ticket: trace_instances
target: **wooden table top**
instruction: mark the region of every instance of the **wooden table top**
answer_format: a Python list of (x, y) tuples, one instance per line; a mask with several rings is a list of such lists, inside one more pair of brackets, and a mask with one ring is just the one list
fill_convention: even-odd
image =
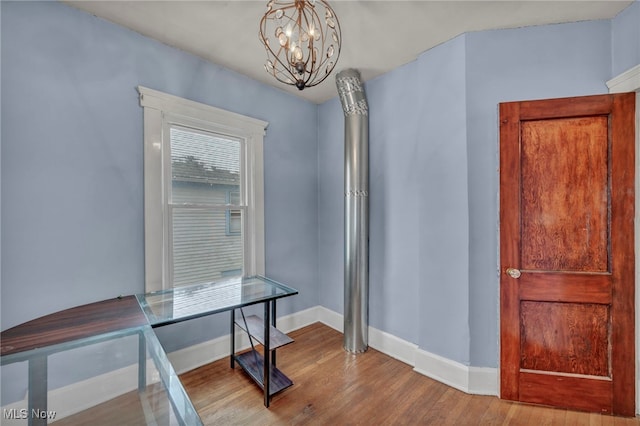
[(3, 356), (89, 337), (124, 329), (148, 324), (146, 318), (134, 296), (126, 296), (83, 305), (41, 317), (6, 330), (0, 334), (1, 356)]

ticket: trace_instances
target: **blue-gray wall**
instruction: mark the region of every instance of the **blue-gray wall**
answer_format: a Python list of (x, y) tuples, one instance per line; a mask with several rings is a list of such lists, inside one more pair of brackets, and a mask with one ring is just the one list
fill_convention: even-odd
[(612, 20), (612, 77), (616, 76), (640, 63), (640, 0), (636, 0), (635, 2), (620, 13)]
[[(587, 95), (608, 92), (605, 82), (621, 71), (639, 63), (638, 17), (640, 3), (636, 2), (615, 19), (471, 33), (465, 34), (426, 52), (412, 62), (365, 84), (370, 105), (370, 179), (371, 226), (370, 241), (370, 322), (372, 326), (418, 344), (420, 348), (465, 364), (493, 367), (498, 365), (499, 262), (498, 241), (498, 103), (509, 101)], [(335, 250), (342, 242), (342, 127), (330, 125), (342, 119), (340, 104), (333, 100), (319, 107), (319, 268), (320, 304), (342, 313), (342, 253)], [(622, 57), (614, 61), (615, 52)]]
[[(317, 181), (316, 148), (317, 106), (58, 2), (1, 2), (2, 115), (2, 286), (1, 291), (2, 329), (62, 309), (99, 300), (144, 291), (143, 138), (143, 111), (138, 102), (136, 87), (141, 85), (268, 121), (264, 152), (265, 168), (266, 273), (301, 290), (299, 295), (280, 304), (279, 315), (294, 312), (317, 305)], [(178, 325), (160, 335), (168, 351), (229, 332), (226, 317), (195, 321), (187, 327)], [(289, 119), (294, 110), (297, 120)]]
[[(269, 121), (265, 144), (265, 174), (267, 274), (300, 289), (300, 295), (281, 303), (280, 315), (319, 305), (342, 313), (343, 181), (343, 116), (337, 98), (317, 106), (57, 2), (1, 2), (2, 101), (1, 212), (1, 329), (68, 307), (144, 290), (142, 116), (134, 87), (141, 85)], [(640, 62), (640, 2), (636, 1), (615, 19), (465, 34), (420, 55), (416, 60), (365, 84), (370, 105), (371, 219), (371, 325), (454, 361), (477, 366), (497, 366), (498, 334), (498, 102), (606, 93), (605, 81)], [(159, 335), (168, 351), (227, 332), (226, 316), (172, 327)], [(292, 110), (300, 119), (288, 120)]]

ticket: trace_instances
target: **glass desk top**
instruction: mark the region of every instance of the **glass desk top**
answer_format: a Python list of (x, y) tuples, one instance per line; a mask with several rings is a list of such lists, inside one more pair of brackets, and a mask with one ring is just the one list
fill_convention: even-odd
[(239, 277), (217, 282), (187, 286), (145, 294), (137, 295), (138, 301), (146, 316), (150, 325), (156, 326), (178, 322), (276, 299), (297, 294), (297, 290), (275, 281), (261, 276)]

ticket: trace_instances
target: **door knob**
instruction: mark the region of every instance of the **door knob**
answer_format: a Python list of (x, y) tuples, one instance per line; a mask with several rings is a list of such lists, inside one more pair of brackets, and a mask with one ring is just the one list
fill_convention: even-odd
[(507, 268), (506, 271), (507, 275), (515, 279), (519, 278), (521, 276), (521, 272), (519, 269), (513, 268)]

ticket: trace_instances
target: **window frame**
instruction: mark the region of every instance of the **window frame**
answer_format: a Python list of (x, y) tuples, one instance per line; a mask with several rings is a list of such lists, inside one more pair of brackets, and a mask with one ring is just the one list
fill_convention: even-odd
[(170, 221), (170, 188), (167, 188), (171, 173), (170, 148), (169, 128), (173, 125), (203, 130), (241, 140), (244, 146), (244, 155), (241, 161), (241, 203), (246, 205), (242, 219), (243, 247), (243, 276), (264, 275), (265, 269), (263, 141), (268, 122), (217, 108), (144, 87), (138, 86), (140, 104), (144, 112), (144, 208), (145, 230), (145, 293), (172, 288)]

